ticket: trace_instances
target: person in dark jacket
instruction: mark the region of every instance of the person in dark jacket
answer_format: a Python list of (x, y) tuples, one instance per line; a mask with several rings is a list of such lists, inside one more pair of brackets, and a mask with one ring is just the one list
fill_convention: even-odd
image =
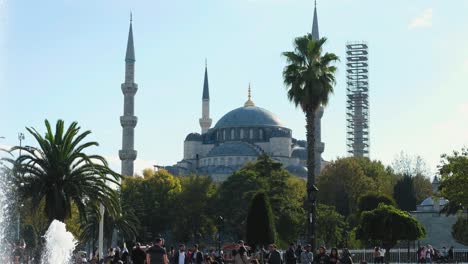
[(314, 263), (321, 264), (328, 264), (329, 262), (329, 257), (327, 253), (326, 252), (326, 248), (323, 246), (322, 245), (319, 249), (319, 253), (314, 257)]
[(283, 262), (281, 258), (281, 254), (280, 253), (277, 249), (276, 245), (272, 244), (268, 247), (270, 253), (269, 254), (267, 262), (269, 264), (282, 264)]
[(132, 250), (131, 257), (133, 264), (144, 264), (146, 257), (145, 251), (142, 248), (141, 250), (141, 245), (140, 243), (136, 243), (136, 245), (134, 249)]
[(297, 258), (295, 254), (294, 243), (291, 243), (288, 250), (286, 251), (285, 256), (286, 264), (296, 264)]
[(180, 244), (179, 246), (179, 250), (174, 254), (174, 264), (187, 264), (191, 261), (189, 261), (189, 257), (186, 253), (185, 250), (185, 246), (184, 244)]
[(159, 238), (158, 237), (155, 241), (155, 245), (149, 248), (146, 253), (146, 264), (168, 264), (168, 257), (166, 251), (163, 247), (163, 239)]
[(198, 244), (195, 244), (193, 247), (193, 252), (191, 258), (191, 263), (194, 264), (202, 264), (204, 261), (203, 254), (199, 251), (199, 247)]

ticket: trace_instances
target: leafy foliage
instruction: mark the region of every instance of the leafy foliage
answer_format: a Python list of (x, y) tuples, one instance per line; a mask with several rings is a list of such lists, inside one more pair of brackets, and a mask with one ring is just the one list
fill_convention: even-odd
[(456, 218), (458, 219), (452, 227), (452, 235), (457, 241), (458, 242), (465, 245), (468, 245), (468, 219), (467, 219), (460, 216)]
[(451, 156), (446, 154), (442, 155), (442, 159), (441, 164), (439, 168), (439, 172), (441, 176), (440, 185), (440, 195), (444, 197), (450, 201), (466, 208), (468, 207), (468, 149), (464, 148), (460, 151), (454, 151)]
[(85, 154), (87, 149), (94, 146), (98, 146), (98, 142), (81, 142), (92, 132), (86, 131), (80, 134), (80, 128), (75, 121), (65, 130), (63, 120), (58, 120), (54, 132), (46, 119), (45, 124), (47, 131), (44, 137), (34, 128), (25, 128), (34, 137), (39, 147), (29, 147), (19, 146), (13, 147), (10, 151), (22, 151), (22, 155), (15, 159), (9, 158), (3, 159), (14, 165), (15, 177), (15, 182), (23, 199), (30, 199), (33, 208), (37, 208), (43, 200), (45, 200), (44, 209), (49, 223), (55, 219), (63, 221), (71, 216), (72, 202), (76, 205), (81, 216), (86, 217), (85, 211), (88, 201), (100, 201), (110, 210), (116, 212), (118, 205), (116, 192), (106, 183), (118, 184), (119, 175), (110, 169), (106, 160), (102, 156)]
[(405, 174), (397, 183), (394, 188), (394, 197), (398, 206), (401, 210), (408, 211), (412, 211), (416, 210), (416, 198), (415, 194), (413, 181), (410, 175)]
[(303, 207), (305, 195), (305, 182), (297, 178), (282, 168), (280, 163), (274, 161), (267, 156), (260, 156), (256, 163), (249, 163), (237, 171), (221, 184), (218, 194), (217, 204), (216, 206), (225, 220), (226, 232), (230, 234), (232, 240), (234, 240), (245, 237), (245, 229), (247, 214), (247, 209), (257, 192), (264, 192), (268, 197), (270, 201), (273, 213), (276, 229), (280, 240), (285, 241), (291, 241), (297, 238), (302, 233), (305, 219), (304, 218), (305, 213)]
[(393, 247), (400, 240), (416, 240), (425, 237), (425, 229), (417, 220), (408, 213), (400, 210), (390, 205), (380, 204), (377, 208), (371, 211), (362, 212), (361, 221), (356, 234), (358, 239), (366, 241), (367, 240), (378, 240), (382, 242), (384, 248), (389, 249)]
[(364, 192), (371, 190), (376, 190), (383, 195), (392, 196), (393, 182), (395, 182), (395, 176), (390, 170), (385, 168), (379, 161), (372, 161), (367, 158), (350, 157), (346, 158), (340, 158), (330, 163), (322, 172), (318, 179), (317, 184), (319, 190), (318, 195), (318, 202), (336, 207), (337, 212), (346, 217), (354, 213), (358, 206), (358, 201)]
[(251, 203), (248, 214), (247, 218), (246, 233), (247, 243), (252, 246), (262, 246), (274, 243), (276, 242), (276, 232), (274, 223), (273, 219), (272, 210), (268, 198), (264, 193), (261, 192), (256, 194)]
[(344, 232), (347, 226), (347, 224), (344, 217), (337, 212), (333, 206), (329, 206), (322, 204), (318, 204), (317, 211), (317, 241), (324, 245), (328, 247), (335, 246), (342, 243), (345, 238), (344, 236)]
[(176, 211), (173, 206), (177, 196), (182, 190), (180, 179), (174, 176), (165, 170), (153, 171), (148, 169), (143, 172), (143, 177), (139, 176), (125, 176), (122, 182), (121, 193), (121, 199), (127, 203), (134, 211), (135, 216), (140, 220), (141, 228), (138, 232), (137, 236), (137, 240), (142, 241), (150, 241), (159, 234), (161, 234), (170, 229), (173, 218), (172, 213)]
[(189, 176), (181, 177), (180, 179), (182, 190), (177, 196), (173, 207), (172, 208), (175, 214), (172, 219), (174, 223), (172, 229), (174, 233), (174, 237), (176, 241), (194, 241), (199, 244), (198, 239), (208, 240), (213, 239), (216, 229), (215, 219), (218, 213), (213, 206), (217, 189), (211, 178), (204, 176), (191, 175)]
[(358, 206), (358, 210), (361, 212), (367, 211), (371, 211), (377, 208), (380, 203), (382, 203), (388, 205), (396, 206), (396, 204), (394, 200), (389, 196), (384, 194), (372, 192), (369, 192), (359, 198)]

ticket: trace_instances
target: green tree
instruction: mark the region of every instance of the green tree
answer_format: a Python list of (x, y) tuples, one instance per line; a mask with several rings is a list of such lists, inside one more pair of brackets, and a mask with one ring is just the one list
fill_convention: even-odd
[(456, 240), (458, 242), (465, 245), (468, 245), (468, 219), (465, 218), (458, 215), (456, 223), (452, 226), (452, 235)]
[(319, 189), (318, 198), (319, 203), (330, 205), (335, 207), (338, 213), (346, 217), (354, 213), (358, 206), (358, 201), (364, 192), (371, 190), (378, 190), (381, 194), (392, 195), (392, 183), (394, 175), (389, 171), (378, 161), (372, 161), (367, 158), (347, 157), (349, 158), (339, 158), (328, 165), (322, 172), (316, 183)]
[(416, 219), (406, 212), (398, 209), (390, 205), (380, 204), (377, 208), (371, 211), (362, 212), (360, 224), (356, 232), (357, 238), (363, 241), (372, 240), (376, 240), (381, 241), (382, 245), (386, 250), (387, 254), (387, 261), (390, 249), (396, 245), (399, 240), (408, 240), (410, 241), (420, 239), (425, 236), (425, 229)]
[(247, 214), (247, 210), (254, 196), (259, 192), (263, 191), (268, 197), (272, 207), (275, 225), (278, 233), (278, 238), (280, 241), (292, 241), (298, 238), (302, 234), (305, 218), (303, 206), (305, 195), (305, 182), (292, 175), (281, 167), (280, 163), (272, 160), (272, 159), (265, 155), (259, 157), (257, 161), (253, 163), (249, 163), (240, 169), (236, 171), (225, 181), (220, 185), (216, 206), (225, 220), (225, 236), (229, 234), (231, 241), (245, 237), (245, 229)]
[(138, 230), (137, 241), (150, 241), (159, 234), (163, 235), (166, 231), (170, 230), (171, 224), (173, 220), (174, 207), (177, 196), (182, 190), (180, 179), (174, 176), (165, 170), (154, 171), (150, 169), (143, 170), (143, 176), (127, 176), (123, 178), (121, 189), (121, 198), (129, 207), (133, 209), (136, 216), (140, 221), (142, 227)]
[(176, 241), (194, 241), (199, 244), (198, 238), (209, 242), (213, 238), (216, 231), (216, 217), (219, 216), (219, 212), (213, 206), (217, 188), (212, 179), (206, 176), (191, 175), (182, 177), (180, 179), (182, 190), (177, 196), (173, 206), (174, 212), (172, 229), (174, 233), (174, 237)]
[(306, 117), (306, 133), (308, 156), (307, 164), (308, 174), (307, 180), (308, 200), (308, 205), (309, 214), (312, 214), (312, 222), (309, 228), (309, 238), (314, 249), (315, 247), (314, 235), (315, 233), (315, 202), (316, 198), (314, 193), (317, 188), (315, 186), (315, 148), (316, 144), (315, 133), (315, 125), (316, 113), (320, 106), (326, 106), (333, 91), (333, 87), (335, 84), (335, 73), (337, 68), (331, 65), (340, 59), (334, 54), (328, 53), (323, 54), (323, 46), (327, 39), (323, 38), (315, 40), (310, 33), (308, 35), (296, 38), (294, 42), (294, 51), (284, 52), (288, 65), (284, 69), (283, 73), (284, 83), (288, 90), (287, 95), (289, 100), (294, 103), (296, 107), (300, 106)]
[(416, 210), (416, 198), (415, 194), (413, 181), (410, 175), (406, 174), (397, 182), (397, 183), (394, 188), (394, 193), (393, 197), (394, 197), (397, 204), (400, 209), (406, 211), (412, 211)]
[(337, 212), (334, 207), (322, 204), (318, 204), (317, 211), (317, 224), (319, 228), (317, 230), (317, 241), (321, 243), (321, 245), (325, 245), (328, 247), (333, 246), (337, 246), (345, 241), (344, 233), (347, 226), (346, 222), (344, 217)]
[(379, 193), (372, 192), (368, 192), (370, 193), (365, 194), (359, 198), (358, 204), (358, 208), (360, 212), (369, 211), (371, 211), (377, 208), (380, 203), (382, 203), (388, 205), (396, 206), (394, 199), (387, 195)]
[(428, 197), (432, 196), (432, 185), (430, 180), (427, 176), (420, 174), (418, 174), (412, 177), (414, 192), (416, 199), (416, 203), (419, 204), (425, 199)]
[(467, 209), (468, 205), (468, 149), (464, 148), (460, 151), (454, 151), (451, 155), (443, 154), (442, 157), (441, 164), (439, 168), (439, 172), (441, 176), (440, 185), (440, 195), (446, 198), (452, 203), (457, 204)]
[(251, 203), (248, 214), (247, 218), (246, 233), (247, 243), (252, 246), (263, 246), (277, 242), (276, 241), (276, 232), (271, 208), (268, 197), (262, 192), (258, 192), (254, 197)]
[(55, 219), (63, 221), (71, 216), (72, 203), (76, 204), (80, 217), (86, 217), (86, 208), (89, 201), (97, 201), (104, 204), (112, 213), (116, 213), (118, 206), (117, 194), (107, 183), (119, 184), (118, 180), (120, 176), (109, 168), (106, 160), (98, 155), (90, 155), (86, 153), (89, 147), (98, 146), (98, 142), (82, 142), (92, 132), (88, 131), (81, 133), (78, 125), (75, 121), (65, 130), (63, 121), (58, 119), (54, 132), (46, 119), (45, 124), (47, 130), (44, 137), (34, 128), (26, 128), (36, 141), (39, 147), (29, 147), (19, 146), (13, 147), (10, 151), (22, 150), (22, 155), (14, 159), (9, 158), (4, 159), (14, 165), (15, 175), (15, 182), (23, 199), (31, 199), (32, 208), (38, 208), (41, 202), (45, 200), (44, 208), (49, 224)]

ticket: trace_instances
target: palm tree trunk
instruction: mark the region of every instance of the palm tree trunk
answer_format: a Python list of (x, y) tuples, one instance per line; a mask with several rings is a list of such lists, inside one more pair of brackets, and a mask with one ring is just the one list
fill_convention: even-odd
[(315, 230), (316, 220), (316, 197), (315, 176), (314, 171), (315, 173), (315, 112), (316, 108), (312, 108), (306, 112), (306, 127), (307, 149), (307, 167), (308, 171), (307, 184), (307, 199), (308, 215), (307, 219), (308, 227), (308, 239), (310, 243), (313, 250), (317, 249), (316, 240), (316, 234)]

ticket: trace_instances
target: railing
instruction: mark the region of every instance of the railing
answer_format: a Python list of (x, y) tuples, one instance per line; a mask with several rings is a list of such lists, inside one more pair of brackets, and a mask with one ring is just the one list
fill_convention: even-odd
[[(417, 251), (414, 249), (410, 249), (409, 254), (407, 248), (400, 248), (396, 249), (390, 249), (390, 263), (418, 263), (417, 255)], [(374, 251), (373, 249), (360, 249), (356, 250), (350, 250), (354, 263), (358, 263), (361, 261), (365, 261), (369, 263), (374, 263), (374, 259), (373, 255)], [(454, 249), (454, 259), (451, 263), (468, 263), (468, 249)], [(449, 263), (446, 261), (441, 261), (433, 260), (433, 263)]]

